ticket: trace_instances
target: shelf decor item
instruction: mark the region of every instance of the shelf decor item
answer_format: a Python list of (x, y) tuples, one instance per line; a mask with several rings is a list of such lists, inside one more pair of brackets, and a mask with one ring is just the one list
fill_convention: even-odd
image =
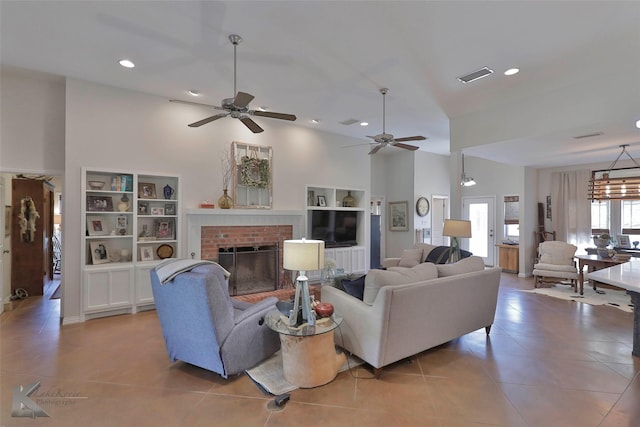
[(113, 202), (112, 197), (108, 196), (99, 196), (87, 195), (86, 197), (87, 211), (109, 212), (113, 212)]
[(107, 228), (103, 217), (90, 217), (87, 221), (87, 227), (89, 236), (97, 236), (108, 235), (109, 231)]
[(233, 206), (233, 199), (228, 195), (228, 191), (227, 189), (223, 189), (223, 194), (218, 200), (218, 206), (222, 209), (231, 209)]
[(351, 191), (349, 190), (347, 194), (348, 195), (344, 197), (342, 201), (343, 205), (343, 207), (355, 207), (356, 205), (356, 199), (351, 195)]
[(163, 189), (163, 194), (165, 199), (167, 200), (171, 199), (171, 198), (175, 192), (175, 191), (171, 186), (167, 184)]
[(98, 241), (96, 242), (91, 242), (90, 245), (92, 264), (96, 265), (99, 264), (109, 263), (110, 261), (109, 252), (106, 243), (103, 241)]
[(118, 210), (121, 212), (125, 212), (129, 211), (129, 209), (130, 205), (128, 196), (125, 194), (121, 197), (120, 202), (118, 205)]
[(156, 187), (154, 183), (147, 183), (142, 182), (138, 183), (138, 197), (142, 199), (155, 199), (157, 198), (156, 191)]

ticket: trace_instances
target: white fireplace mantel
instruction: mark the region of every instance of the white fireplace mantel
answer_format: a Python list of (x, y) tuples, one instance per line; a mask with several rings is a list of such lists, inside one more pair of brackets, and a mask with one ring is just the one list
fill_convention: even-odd
[(293, 238), (299, 238), (304, 237), (304, 230), (305, 220), (304, 211), (283, 211), (260, 209), (211, 209), (194, 208), (186, 210), (187, 226), (187, 256), (190, 258), (201, 259), (201, 227), (206, 226), (233, 226), (292, 225)]

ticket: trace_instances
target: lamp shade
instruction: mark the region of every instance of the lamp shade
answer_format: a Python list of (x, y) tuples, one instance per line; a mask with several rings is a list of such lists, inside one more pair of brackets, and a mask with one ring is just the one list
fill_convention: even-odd
[(444, 236), (455, 237), (462, 237), (471, 238), (471, 222), (467, 220), (459, 220), (445, 219), (443, 233)]
[(300, 240), (285, 240), (283, 250), (283, 265), (284, 269), (291, 270), (306, 271), (322, 269), (324, 265), (324, 241), (318, 240), (310, 240), (302, 239)]

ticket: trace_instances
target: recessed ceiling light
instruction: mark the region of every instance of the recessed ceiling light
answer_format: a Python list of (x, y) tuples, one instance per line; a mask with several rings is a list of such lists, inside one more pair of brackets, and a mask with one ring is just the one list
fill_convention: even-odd
[(315, 124), (318, 124), (319, 122), (319, 120), (317, 119), (312, 119), (311, 122)]
[(127, 59), (122, 59), (124, 60), (120, 60), (119, 63), (120, 65), (126, 68), (134, 68), (135, 66), (135, 64), (131, 61)]
[(509, 76), (515, 75), (515, 74), (519, 73), (520, 70), (517, 68), (510, 68), (504, 72), (504, 75)]
[(195, 90), (189, 90), (188, 93), (193, 96), (198, 97), (196, 96), (201, 96), (201, 93), (199, 91)]
[(369, 124), (370, 123), (364, 121), (360, 123), (360, 126), (368, 126)]

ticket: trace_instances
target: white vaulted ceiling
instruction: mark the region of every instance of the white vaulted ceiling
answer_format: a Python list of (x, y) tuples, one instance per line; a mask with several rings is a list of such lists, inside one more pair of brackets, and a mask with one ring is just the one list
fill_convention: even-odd
[[(584, 99), (558, 99), (561, 108), (530, 111), (547, 93), (550, 99), (574, 96), (578, 87), (584, 92), (605, 93), (613, 87), (623, 96), (601, 108), (601, 112), (578, 126), (568, 120), (565, 129), (522, 126), (522, 133), (483, 141), (483, 145), (469, 150), (470, 154), (502, 162), (527, 166), (548, 166), (608, 161), (617, 155), (619, 144), (630, 143), (630, 153), (640, 155), (640, 130), (634, 126), (640, 115), (640, 2), (452, 1), (448, 2), (352, 1), (201, 1), (1, 1), (0, 54), (1, 64), (97, 82), (166, 97), (218, 105), (223, 98), (233, 97), (233, 49), (227, 37), (234, 32), (244, 38), (238, 49), (238, 89), (256, 96), (250, 107), (266, 106), (273, 111), (297, 114), (296, 124), (359, 138), (382, 132), (380, 87), (387, 87), (386, 128), (397, 137), (425, 134), (429, 139), (415, 143), (426, 151), (443, 154), (449, 153), (450, 122), (501, 110), (554, 117), (571, 114), (566, 103), (579, 105)], [(496, 71), (493, 75), (464, 86), (455, 78), (487, 65)], [(130, 58), (137, 66), (128, 71), (117, 64), (121, 58)], [(370, 122), (369, 127), (339, 124), (350, 118)], [(511, 66), (521, 68), (521, 73), (507, 78), (502, 73)], [(579, 140), (575, 136), (602, 131), (600, 136)], [(203, 94), (195, 100), (185, 92), (193, 88)], [(211, 114), (205, 109), (193, 121)], [(493, 115), (491, 126), (500, 126)], [(272, 119), (256, 118), (260, 124)]]

